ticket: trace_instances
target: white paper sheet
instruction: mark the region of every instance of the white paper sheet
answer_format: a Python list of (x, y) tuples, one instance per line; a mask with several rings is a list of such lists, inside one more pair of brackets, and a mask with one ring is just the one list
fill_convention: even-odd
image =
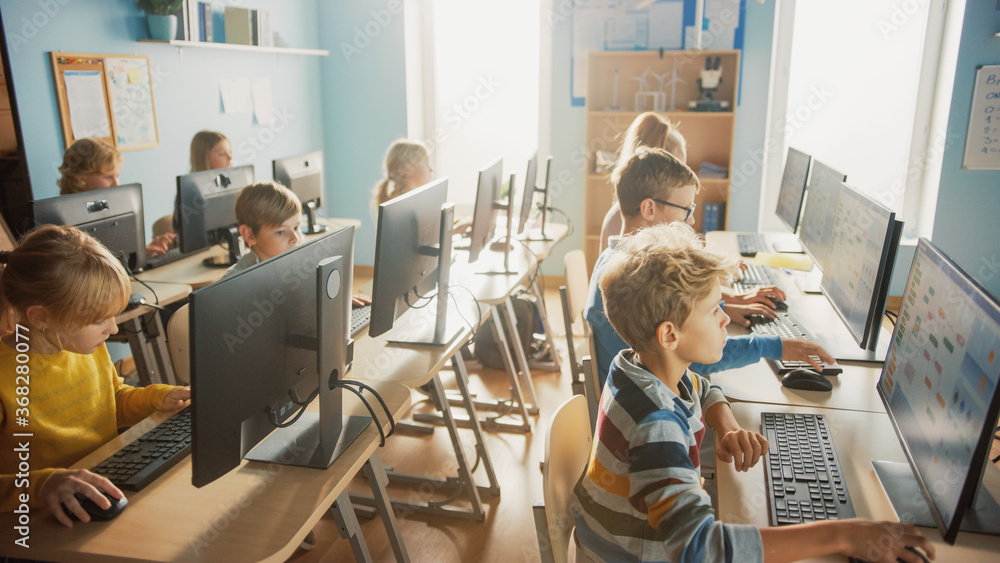
[(253, 105), (249, 79), (244, 78), (242, 79), (219, 79), (219, 85), (220, 93), (223, 103), (223, 113), (244, 113), (253, 111)]
[(105, 100), (103, 77), (99, 71), (64, 71), (64, 81), (66, 88), (67, 100), (73, 137), (77, 139), (89, 137), (109, 137), (111, 133)]
[(270, 80), (266, 77), (252, 80), (252, 87), (253, 109), (256, 120), (258, 124), (265, 125), (270, 124), (273, 118), (273, 109)]

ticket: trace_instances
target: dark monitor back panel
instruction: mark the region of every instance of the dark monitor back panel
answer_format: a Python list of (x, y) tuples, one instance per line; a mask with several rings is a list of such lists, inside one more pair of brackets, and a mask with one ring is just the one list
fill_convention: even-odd
[(316, 151), (275, 160), (272, 164), (274, 180), (284, 185), (299, 197), (300, 201), (304, 203), (314, 201), (319, 207), (323, 193), (324, 182), (323, 163), (323, 151)]
[(391, 329), (394, 320), (409, 308), (409, 303), (415, 303), (418, 294), (425, 295), (433, 290), (438, 263), (438, 257), (421, 249), (438, 244), (440, 236), (441, 209), (447, 199), (448, 179), (442, 178), (391, 200), (379, 206), (372, 295), (372, 309), (369, 333), (373, 336), (377, 336)]
[(787, 155), (776, 208), (776, 215), (793, 233), (797, 229), (811, 161), (811, 156), (799, 150), (789, 147)]
[(35, 201), (33, 207), (36, 224), (73, 225), (94, 237), (119, 258), (124, 258), (123, 263), (133, 271), (145, 264), (145, 231), (141, 185), (135, 183), (64, 195)]
[(475, 261), (478, 257), (480, 252), (487, 247), (494, 234), (496, 213), (494, 204), (500, 197), (502, 186), (502, 175), (503, 167), (502, 158), (498, 157), (479, 170), (478, 176), (477, 191), (470, 237), (469, 261)]
[(519, 216), (519, 221), (517, 233), (521, 234), (524, 230), (529, 217), (536, 189), (537, 177), (537, 150), (528, 162)]
[(180, 246), (183, 253), (193, 252), (221, 242), (215, 235), (217, 230), (236, 225), (235, 210), (235, 201), (241, 189), (254, 182), (254, 170), (252, 164), (238, 167), (197, 172), (177, 177), (179, 210), (181, 215), (180, 226)]
[(823, 270), (828, 245), (832, 238), (834, 214), (841, 186), (846, 180), (846, 175), (813, 158), (799, 232), (799, 239), (803, 247), (819, 267)]

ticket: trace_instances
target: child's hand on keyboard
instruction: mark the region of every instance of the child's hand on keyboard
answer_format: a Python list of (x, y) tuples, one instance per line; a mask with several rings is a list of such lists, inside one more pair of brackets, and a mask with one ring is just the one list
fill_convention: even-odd
[(169, 412), (178, 410), (184, 407), (186, 403), (190, 398), (190, 387), (177, 387), (170, 391), (164, 398), (160, 407), (161, 411)]
[(727, 294), (724, 292), (723, 299), (727, 304), (740, 305), (748, 305), (756, 303), (762, 304), (770, 308), (774, 307), (774, 301), (785, 301), (786, 295), (781, 289), (775, 286), (766, 286), (764, 287), (759, 287), (751, 291), (741, 294)]
[(728, 432), (719, 438), (719, 443), (716, 449), (718, 459), (726, 463), (733, 463), (736, 471), (747, 471), (756, 464), (768, 449), (768, 440), (759, 433), (741, 429)]
[(353, 294), (352, 297), (352, 308), (358, 308), (363, 307), (371, 304), (371, 299), (369, 296), (362, 294)]
[(173, 245), (177, 238), (177, 233), (168, 232), (160, 235), (154, 238), (146, 247), (146, 253), (147, 257), (154, 256), (166, 253)]
[(782, 338), (782, 355), (781, 359), (787, 361), (801, 361), (809, 363), (817, 372), (823, 372), (823, 367), (819, 360), (827, 364), (833, 364), (837, 361), (818, 344), (814, 342), (800, 339), (790, 339)]
[(745, 305), (726, 304), (725, 311), (733, 323), (739, 326), (747, 327), (751, 326), (751, 317), (762, 317), (769, 320), (776, 318), (776, 313), (773, 308), (757, 303)]

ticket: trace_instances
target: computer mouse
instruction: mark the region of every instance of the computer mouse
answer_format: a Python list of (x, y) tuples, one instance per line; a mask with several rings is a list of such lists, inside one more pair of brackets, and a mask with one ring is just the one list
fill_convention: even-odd
[[(919, 556), (923, 563), (930, 563), (928, 559), (924, 553), (920, 550), (913, 546), (906, 546), (906, 549)], [(897, 561), (902, 562), (902, 559), (897, 559)]]
[[(87, 496), (80, 492), (73, 494), (81, 506), (90, 516), (92, 521), (107, 521), (116, 517), (127, 507), (128, 503), (127, 498), (123, 495), (121, 499), (116, 499), (105, 492), (101, 491), (104, 496), (108, 499), (111, 505), (108, 509), (103, 509)], [(75, 521), (80, 519), (63, 503), (63, 508), (67, 515)]]
[(771, 302), (773, 307), (776, 311), (788, 311), (788, 306), (786, 302), (776, 299), (772, 297), (768, 296), (768, 298)]
[(130, 311), (146, 303), (145, 298), (141, 294), (131, 293), (128, 302), (126, 306), (125, 311)]
[(795, 369), (785, 374), (782, 378), (782, 385), (791, 389), (813, 391), (821, 391), (828, 392), (832, 390), (833, 385), (827, 378), (816, 372), (808, 369)]

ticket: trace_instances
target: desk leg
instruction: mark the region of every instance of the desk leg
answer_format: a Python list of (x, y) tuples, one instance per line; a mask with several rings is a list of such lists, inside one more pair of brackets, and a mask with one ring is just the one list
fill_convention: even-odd
[(336, 522), (341, 537), (350, 541), (354, 552), (356, 561), (369, 563), (373, 560), (363, 536), (348, 493), (344, 491), (331, 506), (330, 511)]
[(152, 383), (164, 383), (176, 385), (177, 383), (165, 338), (165, 332), (159, 315), (155, 309), (150, 312), (125, 322), (122, 326), (125, 330), (126, 338), (134, 357), (140, 381), (144, 386)]
[(516, 372), (520, 380), (519, 394), (523, 391), (523, 396), (530, 414), (537, 415), (538, 409), (526, 354), (521, 343), (517, 329), (516, 320), (511, 297), (508, 297), (505, 301), (506, 314), (502, 315), (502, 320), (506, 325), (508, 329), (509, 344), (513, 350), (517, 367)]
[(392, 507), (385, 487), (389, 481), (384, 466), (376, 449), (364, 466), (364, 472), (374, 494), (374, 500), (381, 518), (397, 561), (401, 563), (408, 563), (410, 560), (398, 528), (395, 513)]
[(549, 323), (543, 294), (538, 283), (538, 276), (535, 276), (530, 285), (530, 289), (536, 300), (538, 312), (545, 335), (548, 353), (551, 359), (546, 361), (529, 361), (530, 367), (551, 371), (561, 371), (559, 356), (555, 345), (553, 332)]

